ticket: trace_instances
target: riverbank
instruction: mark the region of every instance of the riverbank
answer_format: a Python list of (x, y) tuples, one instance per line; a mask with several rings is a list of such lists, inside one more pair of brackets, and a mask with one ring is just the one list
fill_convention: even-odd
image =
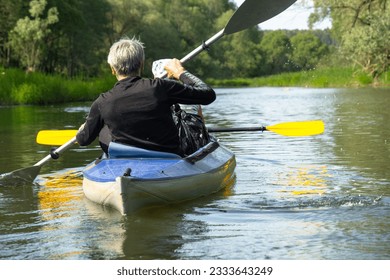
[(71, 79), (58, 75), (49, 75), (37, 72), (33, 73), (27, 73), (19, 69), (0, 69), (0, 105), (13, 105), (32, 104), (41, 105), (62, 103), (93, 100), (97, 97), (99, 93), (107, 91), (115, 82), (115, 77), (108, 75), (104, 77), (91, 79), (77, 78)]
[(351, 68), (325, 68), (308, 71), (285, 73), (269, 76), (254, 78), (244, 78), (221, 80), (208, 79), (208, 82), (214, 86), (219, 87), (259, 87), (264, 86), (287, 87), (302, 87), (325, 88), (348, 88), (371, 87), (390, 87), (390, 71), (384, 74), (376, 80), (364, 73), (356, 71)]
[[(115, 78), (111, 75), (98, 78), (89, 79), (79, 78), (69, 79), (60, 75), (48, 75), (41, 73), (27, 73), (19, 69), (0, 69), (0, 105), (8, 105), (31, 104), (41, 105), (94, 100), (100, 92), (104, 92), (111, 88), (115, 82)], [(325, 68), (310, 71), (287, 73), (265, 77), (253, 78), (242, 78), (223, 80), (207, 79), (206, 81), (214, 87), (260, 87), (264, 86), (287, 87), (312, 87), (316, 88), (325, 87), (339, 88), (374, 87), (390, 87), (390, 70), (375, 81), (365, 73), (355, 71), (351, 68)]]

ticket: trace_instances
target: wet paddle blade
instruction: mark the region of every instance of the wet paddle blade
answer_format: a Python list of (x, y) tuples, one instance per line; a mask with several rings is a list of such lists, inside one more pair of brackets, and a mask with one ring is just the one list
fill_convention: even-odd
[(57, 146), (62, 145), (70, 140), (74, 137), (75, 137), (78, 131), (79, 130), (43, 130), (39, 132), (35, 141), (39, 144)]
[(38, 175), (41, 168), (41, 166), (32, 166), (30, 167), (24, 168), (0, 175), (0, 186), (19, 186), (23, 185), (32, 184), (32, 183)]
[(284, 136), (308, 136), (320, 134), (324, 132), (324, 125), (323, 121), (319, 120), (315, 120), (311, 121), (291, 122), (286, 123), (282, 123), (266, 127), (266, 130), (271, 131)]

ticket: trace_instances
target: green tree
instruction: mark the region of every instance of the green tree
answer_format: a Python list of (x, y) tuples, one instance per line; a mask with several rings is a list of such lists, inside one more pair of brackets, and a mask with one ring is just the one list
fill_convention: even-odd
[(221, 42), (220, 54), (221, 54), (220, 63), (219, 67), (215, 71), (214, 76), (220, 78), (243, 77), (254, 77), (263, 74), (262, 67), (264, 59), (259, 45), (260, 41), (260, 33), (257, 28), (253, 28), (231, 35), (232, 36), (223, 42)]
[(30, 7), (29, 12), (31, 17), (26, 17), (17, 21), (16, 25), (10, 33), (10, 42), (16, 55), (20, 58), (22, 65), (26, 67), (28, 71), (35, 71), (41, 62), (43, 50), (45, 46), (44, 44), (48, 34), (51, 32), (50, 26), (58, 21), (58, 13), (57, 8), (53, 7), (47, 10), (47, 18), (42, 18), (47, 4), (46, 0), (32, 0), (30, 3)]
[[(236, 8), (235, 4), (229, 0), (98, 0), (32, 0), (31, 3), (37, 6), (35, 14), (29, 13), (26, 0), (0, 0), (0, 7), (7, 7), (0, 12), (6, 15), (7, 20), (0, 19), (0, 27), (6, 27), (0, 30), (0, 56), (9, 50), (19, 54), (20, 65), (50, 73), (60, 73), (71, 77), (80, 75), (90, 77), (108, 70), (106, 60), (108, 49), (113, 42), (125, 36), (139, 38), (145, 43), (147, 59), (145, 69), (149, 75), (152, 61), (163, 58), (174, 57), (181, 58), (224, 27)], [(291, 70), (289, 60), (292, 49), (288, 34), (284, 31), (266, 32), (265, 36), (256, 26), (225, 37), (210, 47), (209, 52), (203, 52), (197, 57), (187, 63), (189, 69), (204, 77), (227, 78), (239, 76), (249, 77)], [(8, 25), (15, 27), (12, 37), (13, 44), (7, 44), (7, 37), (11, 29)], [(17, 19), (21, 19), (17, 29), (16, 24)], [(53, 9), (48, 7), (56, 7), (57, 14)], [(58, 18), (54, 25), (54, 16)], [(22, 54), (30, 59), (22, 58)], [(39, 11), (39, 4), (43, 7)], [(25, 45), (36, 42), (30, 46)], [(11, 3), (13, 8), (7, 5)]]
[(299, 70), (308, 70), (314, 68), (322, 57), (328, 53), (328, 46), (321, 42), (319, 38), (311, 32), (301, 32), (290, 38), (292, 48), (291, 61), (294, 66)]
[(10, 49), (8, 42), (8, 36), (9, 32), (13, 29), (17, 21), (25, 15), (23, 12), (28, 10), (28, 6), (24, 9), (25, 4), (23, 0), (0, 0), (0, 65), (9, 66), (11, 62)]
[(277, 31), (269, 31), (265, 33), (261, 41), (260, 46), (261, 50), (264, 52), (265, 60), (265, 65), (266, 73), (271, 74), (279, 73), (290, 69), (289, 59), (291, 52), (291, 43), (285, 31), (279, 30)]
[(63, 74), (71, 77), (79, 75), (88, 76), (96, 76), (99, 72), (101, 64), (107, 58), (107, 51), (109, 44), (107, 38), (109, 32), (107, 20), (106, 16), (109, 10), (109, 6), (105, 0), (96, 1), (94, 0), (50, 0), (50, 3), (58, 8), (59, 14), (59, 22), (52, 27), (52, 31), (49, 35), (46, 42), (46, 50), (43, 70), (46, 72), (54, 72)]
[(346, 0), (342, 1), (334, 0), (314, 0), (315, 6), (315, 12), (311, 17), (310, 22), (313, 23), (329, 16), (332, 20), (332, 29), (334, 37), (338, 39), (340, 46), (341, 54), (354, 63), (360, 66), (374, 77), (378, 76), (389, 69), (389, 64), (390, 56), (389, 54), (390, 38), (389, 34), (390, 30), (390, 9), (387, 0)]
[(360, 25), (354, 28), (348, 33), (343, 36), (343, 52), (346, 56), (349, 59), (359, 66), (373, 77), (376, 78), (383, 73), (389, 70), (390, 58), (390, 10), (389, 13), (383, 14), (374, 14), (372, 19), (370, 25)]
[(137, 35), (145, 24), (145, 16), (149, 14), (160, 15), (161, 13), (156, 6), (160, 6), (159, 0), (155, 1), (155, 5), (154, 6), (150, 0), (141, 1), (133, 0), (108, 0), (110, 8), (107, 14), (109, 29), (112, 31), (108, 35), (110, 45), (120, 38), (126, 36), (133, 35)]

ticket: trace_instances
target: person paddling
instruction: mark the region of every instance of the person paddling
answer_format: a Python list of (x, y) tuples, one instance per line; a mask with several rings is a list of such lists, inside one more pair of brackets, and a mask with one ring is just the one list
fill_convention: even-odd
[(178, 123), (174, 121), (172, 110), (173, 104), (194, 104), (207, 105), (213, 102), (216, 98), (214, 90), (200, 79), (186, 70), (178, 59), (172, 59), (164, 66), (168, 77), (176, 80), (159, 78), (150, 79), (141, 77), (141, 73), (143, 69), (145, 60), (144, 47), (142, 42), (134, 38), (124, 38), (113, 44), (110, 49), (107, 60), (113, 74), (118, 80), (112, 89), (100, 95), (93, 103), (85, 122), (80, 128), (76, 136), (77, 141), (82, 147), (90, 144), (98, 137), (103, 151), (107, 154), (110, 141), (146, 149), (173, 153), (184, 156), (188, 153), (182, 147), (178, 127)]

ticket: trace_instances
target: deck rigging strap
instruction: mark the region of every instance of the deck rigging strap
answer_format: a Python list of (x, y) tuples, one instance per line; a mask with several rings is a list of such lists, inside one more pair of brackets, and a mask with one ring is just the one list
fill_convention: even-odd
[(211, 142), (205, 146), (200, 150), (185, 158), (184, 159), (188, 162), (192, 164), (194, 164), (198, 161), (204, 158), (208, 155), (214, 151), (220, 146), (218, 142), (213, 142), (215, 141)]

